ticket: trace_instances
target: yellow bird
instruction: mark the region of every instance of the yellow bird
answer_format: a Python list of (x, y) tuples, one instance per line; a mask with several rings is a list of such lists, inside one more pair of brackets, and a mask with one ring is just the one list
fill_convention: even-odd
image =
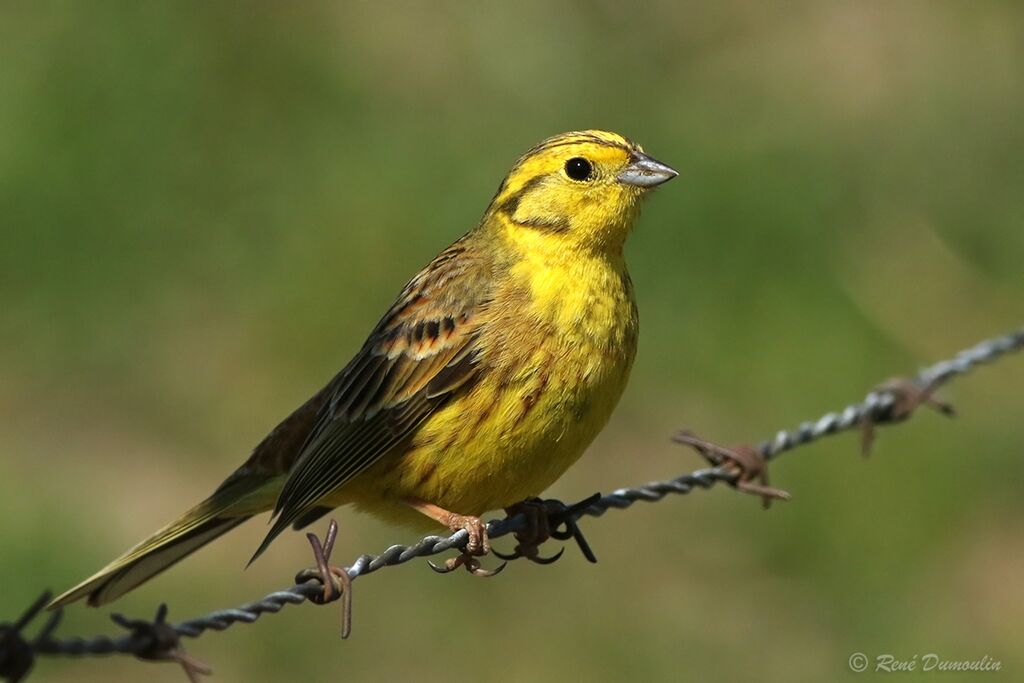
[(302, 528), (338, 506), (350, 504), (387, 520), (420, 526), (424, 523), (469, 531), (468, 553), (487, 551), (486, 529), (478, 516), (540, 494), (575, 462), (607, 422), (625, 386), (635, 354), (639, 326), (633, 288), (623, 257), (623, 245), (638, 215), (642, 196), (678, 173), (643, 153), (641, 147), (614, 133), (592, 130), (561, 134), (545, 140), (521, 157), (501, 184), (478, 226), (439, 254), (408, 283), (349, 364), (323, 388), (276, 427), (211, 496), (53, 602), (52, 607), (85, 598), (94, 606), (112, 601), (254, 515), (273, 509), (273, 524), (254, 559), (287, 527)]

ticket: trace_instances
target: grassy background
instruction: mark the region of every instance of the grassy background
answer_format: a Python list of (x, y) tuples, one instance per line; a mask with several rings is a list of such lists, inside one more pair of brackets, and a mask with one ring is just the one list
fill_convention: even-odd
[[(611, 425), (551, 494), (570, 499), (695, 468), (696, 457), (667, 442), (683, 424), (725, 442), (752, 441), (861, 396), (871, 385), (1021, 323), (1024, 305), (1024, 10), (1010, 2), (733, 2), (517, 3), (518, 7), (411, 3), (3, 3), (0, 25), (0, 616), (13, 617), (42, 587), (65, 588), (209, 492), (267, 430), (345, 363), (406, 278), (473, 224), (511, 161), (540, 138), (567, 129), (603, 127), (630, 135), (681, 173), (654, 197), (627, 249), (644, 323), (633, 380)], [(775, 466), (774, 481), (796, 497), (765, 514), (754, 500), (723, 489), (614, 514), (584, 527), (602, 563), (588, 567), (573, 549), (553, 568), (516, 564), (492, 582), (434, 575), (419, 562), (357, 584), (354, 638), (337, 642), (337, 611), (304, 607), (188, 645), (222, 680), (403, 679), (677, 679), (791, 681), (843, 680), (851, 652), (1001, 659), (1007, 678), (1024, 671), (1019, 625), (1024, 621), (1023, 362), (1017, 357), (952, 388), (963, 417), (951, 423), (929, 413), (881, 436), (873, 459), (863, 462), (850, 436), (794, 453)], [(117, 610), (144, 616), (165, 599), (175, 619), (238, 603), (287, 583), (309, 554), (300, 534), (284, 536), (249, 572), (240, 570), (264, 530), (257, 521), (117, 604)], [(36, 679), (179, 681), (180, 670), (121, 659), (40, 662)], [(415, 537), (343, 511), (340, 559)], [(65, 634), (107, 631), (106, 610), (68, 610)]]

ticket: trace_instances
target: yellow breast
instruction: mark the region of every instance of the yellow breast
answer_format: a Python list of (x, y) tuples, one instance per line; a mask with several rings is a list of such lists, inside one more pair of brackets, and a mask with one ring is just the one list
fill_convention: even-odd
[(488, 309), (487, 321), (481, 332), (482, 362), (488, 366), (480, 382), (425, 421), (398, 462), (382, 463), (360, 477), (358, 505), (401, 522), (423, 522), (423, 518), (389, 502), (412, 496), (461, 514), (480, 515), (540, 494), (571, 466), (606, 424), (626, 384), (637, 344), (637, 316), (632, 287), (621, 256), (552, 254), (528, 244)]

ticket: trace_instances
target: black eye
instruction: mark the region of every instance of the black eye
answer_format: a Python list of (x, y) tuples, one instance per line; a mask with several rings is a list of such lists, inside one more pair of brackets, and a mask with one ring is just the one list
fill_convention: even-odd
[(582, 181), (586, 180), (591, 177), (593, 169), (591, 164), (587, 159), (580, 157), (575, 157), (568, 160), (565, 165), (565, 171), (567, 176), (573, 180)]

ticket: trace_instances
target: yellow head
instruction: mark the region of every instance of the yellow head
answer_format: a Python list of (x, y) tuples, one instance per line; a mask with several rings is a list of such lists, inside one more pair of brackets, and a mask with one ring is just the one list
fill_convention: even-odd
[(557, 238), (564, 246), (604, 251), (620, 250), (639, 210), (639, 200), (648, 190), (677, 176), (674, 170), (644, 154), (642, 148), (618, 134), (595, 130), (560, 134), (543, 141), (519, 159), (499, 188), (484, 218), (496, 218), (515, 229), (540, 231)]

